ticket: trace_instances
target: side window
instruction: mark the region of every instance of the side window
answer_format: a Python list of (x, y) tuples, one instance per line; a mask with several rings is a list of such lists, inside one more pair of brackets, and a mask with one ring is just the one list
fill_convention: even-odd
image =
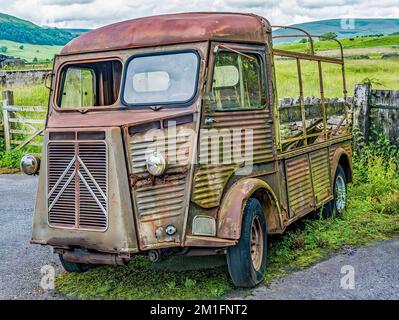
[(60, 74), (60, 84), (58, 90), (57, 103), (60, 108), (85, 108), (101, 106), (110, 106), (114, 104), (118, 98), (119, 94), (122, 70), (122, 65), (120, 61), (100, 61), (96, 62), (68, 64), (61, 69)]
[(86, 107), (94, 105), (95, 97), (95, 76), (94, 71), (88, 68), (84, 68), (70, 67), (66, 71), (60, 107)]
[(216, 109), (221, 110), (248, 109), (260, 109), (265, 107), (266, 101), (263, 67), (262, 61), (259, 55), (250, 53), (240, 54), (233, 52), (225, 51), (221, 51), (217, 54), (213, 76), (213, 84), (212, 93), (215, 100)]

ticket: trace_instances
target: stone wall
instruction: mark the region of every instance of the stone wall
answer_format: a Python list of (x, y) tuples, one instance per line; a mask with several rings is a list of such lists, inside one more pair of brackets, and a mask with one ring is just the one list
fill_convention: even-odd
[[(354, 118), (354, 127), (361, 138), (360, 142), (363, 143), (367, 142), (370, 138), (375, 139), (379, 137), (375, 135), (382, 134), (392, 142), (398, 145), (399, 143), (399, 91), (395, 90), (374, 90), (369, 84), (364, 84), (362, 85), (356, 85), (355, 92), (355, 101), (353, 106)], [(359, 149), (362, 147), (359, 144)]]
[(18, 85), (35, 84), (44, 82), (44, 77), (52, 71), (45, 69), (43, 70), (0, 70), (0, 85), (3, 86)]
[[(301, 134), (303, 131), (302, 115), (300, 103), (300, 97), (287, 97), (278, 101), (279, 118), (281, 135), (287, 138)], [(332, 130), (336, 129), (338, 125), (345, 125), (347, 121), (341, 122), (342, 118), (345, 114), (345, 100), (342, 98), (326, 98), (325, 101), (327, 120), (327, 129)], [(306, 128), (310, 127), (314, 124), (322, 121), (323, 117), (320, 98), (312, 97), (305, 97), (304, 100), (305, 118)], [(353, 97), (348, 97), (349, 108), (352, 103)], [(322, 128), (322, 122), (318, 125)]]

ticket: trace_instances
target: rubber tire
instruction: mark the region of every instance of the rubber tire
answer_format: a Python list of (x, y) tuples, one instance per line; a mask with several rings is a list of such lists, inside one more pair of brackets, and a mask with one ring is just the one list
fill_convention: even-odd
[[(267, 259), (267, 232), (266, 223), (262, 206), (258, 200), (254, 198), (250, 198), (247, 203), (244, 209), (241, 234), (239, 241), (236, 246), (227, 247), (227, 261), (229, 273), (233, 282), (236, 287), (251, 288), (257, 285), (263, 281), (264, 277)], [(260, 269), (257, 272), (254, 268), (252, 263), (250, 250), (251, 230), (252, 222), (256, 215), (258, 216), (263, 233), (263, 255)]]
[(92, 268), (92, 265), (88, 264), (82, 264), (71, 262), (64, 260), (63, 255), (59, 253), (59, 257), (61, 264), (66, 271), (72, 273), (82, 273), (87, 271)]
[(335, 184), (338, 177), (339, 176), (341, 176), (345, 182), (345, 186), (347, 186), (346, 181), (346, 176), (344, 171), (341, 165), (338, 165), (334, 179), (333, 189), (333, 193), (334, 199), (327, 204), (324, 208), (323, 213), (323, 217), (325, 218), (329, 218), (335, 216), (341, 216), (343, 215), (339, 213), (336, 208), (336, 201)]

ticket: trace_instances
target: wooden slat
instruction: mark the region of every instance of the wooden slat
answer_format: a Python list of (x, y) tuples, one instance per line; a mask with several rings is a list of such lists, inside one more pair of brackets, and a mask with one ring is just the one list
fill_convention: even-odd
[[(18, 145), (15, 149), (19, 149), (27, 145), (42, 147), (43, 143), (34, 141), (33, 140), (41, 134), (44, 130), (45, 119), (31, 119), (19, 116), (19, 113), (32, 112), (39, 114), (38, 118), (44, 118), (43, 116), (47, 111), (47, 107), (43, 106), (18, 106), (14, 105), (13, 92), (11, 91), (3, 91), (2, 96), (2, 100), (0, 102), (0, 111), (3, 110), (3, 125), (0, 121), (0, 128), (4, 133), (4, 137), (6, 141), (6, 149), (10, 150), (12, 145)], [(15, 136), (17, 134), (28, 136), (22, 140), (17, 140)], [(20, 124), (23, 127), (16, 128), (12, 123)], [(40, 127), (36, 126), (40, 124)]]
[[(16, 145), (20, 145), (24, 143), (24, 141), (18, 140), (11, 140), (11, 144)], [(42, 147), (43, 145), (43, 143), (38, 142), (34, 142), (32, 141), (28, 144), (34, 146), (38, 146)]]
[(9, 132), (12, 133), (26, 135), (30, 135), (34, 133), (35, 132), (25, 130), (15, 129), (10, 129)]
[(45, 120), (33, 119), (27, 119), (13, 118), (9, 118), (8, 121), (10, 122), (17, 123), (21, 123), (38, 124), (45, 124)]
[[(7, 110), (3, 110), (3, 120), (4, 130), (5, 146), (7, 151), (11, 149), (11, 145), (10, 141), (11, 139), (9, 130), (10, 128), (8, 111)], [(3, 102), (3, 109), (7, 107), (8, 104), (13, 104), (13, 95), (12, 91), (4, 91), (2, 92)]]
[(11, 111), (16, 112), (33, 112), (42, 113), (47, 111), (45, 107), (39, 106), (8, 106), (4, 107), (3, 106), (3, 110)]

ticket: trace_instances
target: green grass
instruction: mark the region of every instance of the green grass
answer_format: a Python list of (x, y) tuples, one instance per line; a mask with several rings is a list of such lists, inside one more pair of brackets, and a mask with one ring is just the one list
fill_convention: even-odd
[[(58, 54), (61, 50), (63, 46), (39, 45), (35, 45), (23, 43), (19, 43), (11, 41), (5, 40), (0, 40), (0, 47), (4, 46), (8, 48), (7, 52), (1, 54), (18, 57), (26, 60), (31, 63), (35, 57), (40, 61), (44, 61), (47, 59), (52, 60), (55, 54)], [(18, 48), (22, 45), (25, 47), (22, 49)]]
[[(296, 270), (304, 269), (322, 260), (343, 248), (357, 247), (379, 240), (385, 240), (399, 234), (399, 182), (397, 165), (383, 157), (380, 152), (373, 150), (364, 153), (363, 157), (355, 159), (354, 184), (349, 187), (347, 213), (341, 218), (322, 219), (321, 214), (306, 218), (296, 223), (282, 236), (272, 238), (270, 248), (265, 283), (269, 282)], [(225, 266), (199, 271), (182, 271), (154, 270), (147, 258), (139, 256), (133, 259), (127, 267), (99, 267), (83, 274), (63, 273), (56, 278), (56, 290), (68, 296), (83, 299), (210, 299), (218, 298), (234, 289)]]
[(48, 103), (49, 94), (49, 90), (41, 83), (37, 84), (31, 85), (22, 85), (2, 87), (0, 85), (0, 92), (4, 90), (9, 90), (13, 91), (14, 97), (14, 104), (24, 106), (43, 106), (47, 107)]
[[(346, 39), (339, 39), (343, 45), (344, 49), (358, 49), (382, 47), (390, 47), (393, 45), (399, 45), (399, 35), (390, 35), (392, 36), (355, 38), (354, 40)], [(320, 51), (335, 50), (339, 48), (335, 42), (336, 41), (314, 41), (314, 47), (316, 51)], [(296, 43), (276, 45), (276, 48), (284, 50), (290, 50), (295, 51), (306, 52), (308, 45), (296, 42)]]
[[(348, 90), (348, 95), (352, 96), (354, 93), (354, 88), (355, 84), (360, 83), (366, 78), (371, 78), (378, 79), (379, 84), (373, 85), (373, 89), (396, 90), (399, 88), (399, 58), (390, 58), (392, 59), (356, 60), (346, 59), (345, 73), (346, 75), (346, 83)], [(276, 72), (278, 96), (280, 99), (289, 96), (299, 96), (299, 88), (296, 65), (296, 61), (292, 60), (276, 60)], [(322, 63), (325, 93), (325, 97), (342, 97), (342, 78), (340, 66), (327, 63)], [(317, 62), (302, 61), (301, 64), (304, 92), (304, 96), (313, 96), (320, 97), (320, 86), (318, 78)]]
[[(0, 87), (0, 92), (6, 89), (14, 91), (14, 105), (29, 106), (42, 106), (47, 108), (49, 91), (42, 83), (29, 86), (9, 86), (5, 88)], [(4, 138), (0, 138), (0, 168), (14, 169), (19, 167), (22, 156), (27, 153), (40, 154), (40, 148), (36, 146), (27, 146), (19, 150), (15, 150), (5, 151), (5, 147)], [(30, 119), (43, 119), (46, 113), (26, 112), (18, 113), (18, 116)], [(27, 135), (13, 134), (12, 138), (18, 140), (23, 140), (27, 138)], [(15, 128), (26, 130), (27, 128), (22, 124), (14, 124)], [(42, 137), (38, 136), (33, 140), (37, 142), (42, 141)], [(40, 124), (31, 124), (36, 128), (40, 127)], [(0, 113), (0, 117), (2, 117), (1, 111)], [(4, 171), (0, 169), (0, 173)]]

